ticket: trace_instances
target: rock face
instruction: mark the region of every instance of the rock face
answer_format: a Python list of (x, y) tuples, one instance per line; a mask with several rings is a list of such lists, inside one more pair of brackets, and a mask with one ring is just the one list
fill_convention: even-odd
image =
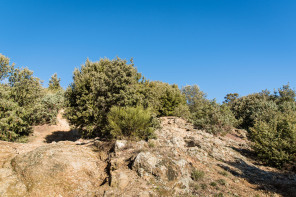
[(286, 174), (274, 169), (256, 165), (254, 161), (247, 156), (250, 149), (247, 142), (244, 131), (235, 131), (225, 136), (214, 136), (205, 132), (194, 129), (192, 125), (179, 118), (171, 117), (165, 117), (160, 119), (162, 128), (156, 132), (157, 139), (136, 142), (125, 140), (119, 140), (110, 142), (100, 141), (100, 139), (88, 140), (79, 139), (77, 142), (62, 141), (36, 147), (31, 147), (25, 152), (26, 144), (9, 143), (0, 141), (0, 196), (111, 196), (137, 196), (141, 197), (166, 196), (269, 196), (295, 196), (296, 188), (296, 175), (291, 173)]
[(46, 194), (50, 196), (65, 195), (77, 196), (78, 195), (85, 196), (90, 195), (90, 196), (95, 194), (97, 189), (106, 177), (104, 170), (106, 166), (104, 162), (101, 162), (93, 151), (86, 147), (81, 147), (73, 145), (68, 145), (60, 143), (57, 144), (42, 146), (30, 152), (16, 156), (11, 163), (14, 170), (20, 177), (22, 181), (31, 195), (41, 196), (41, 194)]

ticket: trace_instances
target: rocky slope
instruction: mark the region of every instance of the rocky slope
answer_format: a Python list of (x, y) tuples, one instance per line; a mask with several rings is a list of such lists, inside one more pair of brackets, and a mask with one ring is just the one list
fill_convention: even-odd
[(147, 196), (296, 196), (296, 175), (291, 173), (285, 173), (258, 164), (252, 159), (245, 132), (239, 130), (222, 137), (216, 136), (194, 129), (192, 125), (179, 118), (171, 117), (161, 118), (161, 129), (156, 132), (158, 139), (137, 142), (122, 140), (107, 142), (99, 139), (87, 140), (80, 139), (75, 131), (71, 131), (64, 119), (59, 116), (59, 124), (54, 126), (46, 126), (36, 127), (34, 134), (29, 143), (25, 144), (12, 143), (0, 141), (0, 196), (139, 196), (143, 197)]

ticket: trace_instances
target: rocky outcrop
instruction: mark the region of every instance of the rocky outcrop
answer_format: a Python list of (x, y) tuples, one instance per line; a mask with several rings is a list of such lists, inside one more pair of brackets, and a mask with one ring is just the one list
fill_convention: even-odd
[(197, 130), (190, 124), (180, 118), (170, 117), (161, 118), (161, 129), (156, 132), (157, 138), (146, 141), (138, 141), (120, 140), (109, 142), (102, 141), (98, 139), (91, 140), (65, 141), (55, 142), (37, 147), (23, 144), (0, 142), (0, 196), (124, 196), (137, 196), (141, 197), (162, 196), (263, 196), (294, 196), (296, 189), (296, 176), (292, 174), (286, 174), (275, 169), (258, 165), (251, 157), (245, 131), (238, 130), (223, 136), (214, 136), (203, 131)]
[(104, 162), (100, 161), (97, 156), (93, 151), (86, 147), (77, 146), (68, 144), (59, 143), (51, 145), (42, 146), (30, 152), (16, 156), (12, 161), (11, 164), (14, 170), (20, 177), (21, 181), (25, 184), (27, 191), (29, 191), (31, 195), (41, 196), (42, 194), (46, 194), (50, 196), (67, 195), (76, 196), (80, 195), (82, 196), (95, 195), (98, 188), (106, 177), (104, 170), (106, 166)]

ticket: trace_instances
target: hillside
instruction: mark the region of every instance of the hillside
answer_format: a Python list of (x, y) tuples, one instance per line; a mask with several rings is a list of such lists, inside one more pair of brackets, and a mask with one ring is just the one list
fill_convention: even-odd
[(143, 197), (148, 196), (293, 196), (296, 192), (296, 175), (283, 173), (273, 168), (262, 166), (252, 159), (245, 131), (241, 130), (236, 130), (224, 136), (215, 136), (194, 128), (191, 124), (187, 123), (182, 119), (174, 117), (161, 117), (161, 129), (156, 131), (157, 139), (137, 142), (122, 140), (107, 142), (97, 138), (90, 140), (80, 139), (78, 133), (71, 130), (67, 122), (59, 113), (57, 125), (46, 125), (34, 127), (34, 134), (29, 138), (29, 142), (25, 144), (0, 141), (0, 196), (139, 196)]

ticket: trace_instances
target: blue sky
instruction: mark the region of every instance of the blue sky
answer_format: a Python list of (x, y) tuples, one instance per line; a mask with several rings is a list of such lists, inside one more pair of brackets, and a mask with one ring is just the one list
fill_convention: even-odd
[(265, 89), (273, 90), (289, 82), (292, 87), (296, 87), (296, 80), (295, 76), (296, 66), (296, 1), (254, 0), (182, 0), (176, 1), (172, 0), (98, 1), (75, 1), (51, 0), (45, 1), (17, 0), (0, 0), (1, 9), (0, 14), (0, 52), (8, 57), (19, 66), (24, 66), (28, 67), (47, 84), (51, 75), (56, 72), (62, 80), (62, 86), (66, 87), (71, 83), (73, 70), (83, 64), (87, 58), (94, 61), (104, 57), (112, 59), (117, 56), (128, 60), (133, 57), (136, 68), (149, 80), (158, 80), (181, 86), (197, 84), (207, 94), (210, 99), (216, 98), (221, 103), (226, 94), (236, 92), (241, 95), (245, 95)]

